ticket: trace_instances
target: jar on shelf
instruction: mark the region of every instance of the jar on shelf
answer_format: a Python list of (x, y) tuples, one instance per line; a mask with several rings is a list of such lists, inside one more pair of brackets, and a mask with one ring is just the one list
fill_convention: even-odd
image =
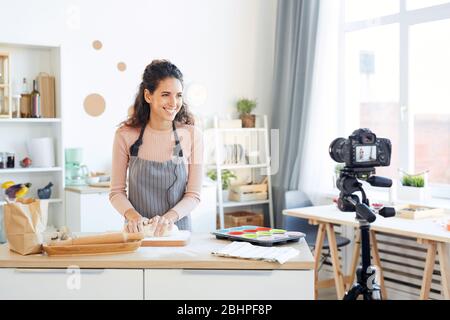
[(15, 118), (19, 118), (20, 116), (20, 111), (21, 95), (16, 95), (12, 97), (12, 117)]
[(0, 152), (0, 169), (4, 169), (6, 166), (6, 157), (4, 152)]
[(15, 168), (15, 154), (11, 152), (7, 152), (6, 155), (6, 168)]

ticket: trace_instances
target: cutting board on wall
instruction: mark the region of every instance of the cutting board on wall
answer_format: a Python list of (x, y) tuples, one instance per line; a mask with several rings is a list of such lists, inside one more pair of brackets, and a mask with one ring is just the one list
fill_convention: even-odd
[(175, 235), (164, 237), (148, 237), (143, 239), (141, 245), (141, 247), (155, 247), (159, 246), (164, 247), (183, 246), (187, 245), (190, 239), (191, 233), (190, 231), (184, 230), (179, 230)]

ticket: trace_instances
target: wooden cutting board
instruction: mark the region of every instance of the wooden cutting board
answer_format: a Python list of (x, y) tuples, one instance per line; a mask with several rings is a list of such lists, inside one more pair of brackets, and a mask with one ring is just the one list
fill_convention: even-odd
[(154, 247), (159, 246), (164, 247), (183, 246), (187, 245), (190, 239), (191, 234), (190, 231), (184, 230), (179, 230), (176, 235), (174, 235), (166, 237), (148, 237), (143, 239), (142, 242), (141, 246), (144, 247)]

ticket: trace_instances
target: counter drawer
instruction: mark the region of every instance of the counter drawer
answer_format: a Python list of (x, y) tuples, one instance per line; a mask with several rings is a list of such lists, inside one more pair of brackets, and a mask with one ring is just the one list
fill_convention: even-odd
[(9, 299), (143, 299), (143, 270), (113, 269), (28, 269), (0, 268), (0, 300)]
[(178, 300), (209, 299), (217, 300), (224, 299), (274, 300), (279, 299), (314, 299), (314, 275), (313, 270), (233, 270), (189, 269), (145, 269), (145, 300), (172, 299)]

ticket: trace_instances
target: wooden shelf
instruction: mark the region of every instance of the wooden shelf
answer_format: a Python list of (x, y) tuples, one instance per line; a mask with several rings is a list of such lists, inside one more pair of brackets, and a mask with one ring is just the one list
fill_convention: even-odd
[(60, 123), (62, 119), (58, 118), (0, 118), (0, 123), (47, 123)]
[(223, 207), (236, 207), (247, 206), (263, 204), (267, 204), (270, 202), (267, 198), (266, 200), (247, 201), (246, 202), (228, 201), (224, 201), (223, 203)]
[(213, 128), (211, 129), (216, 130), (220, 132), (238, 132), (242, 133), (247, 132), (264, 132), (265, 130), (265, 128)]
[(0, 169), (0, 174), (11, 173), (26, 173), (45, 172), (55, 172), (62, 171), (62, 168), (60, 167), (51, 167), (49, 168), (16, 168)]
[[(238, 169), (255, 168), (265, 168), (270, 167), (266, 164), (262, 164), (250, 165), (246, 164), (244, 165), (220, 165), (219, 168), (222, 169)], [(208, 165), (207, 167), (211, 169), (214, 169), (218, 167), (215, 165)]]

